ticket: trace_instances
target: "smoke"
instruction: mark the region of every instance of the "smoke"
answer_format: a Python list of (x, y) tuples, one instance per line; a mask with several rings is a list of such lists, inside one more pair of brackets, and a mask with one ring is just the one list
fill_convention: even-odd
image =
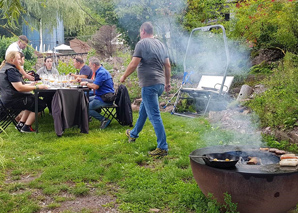
[[(168, 48), (171, 61), (176, 67), (180, 67), (182, 72), (188, 72), (187, 78), (190, 79), (184, 87), (197, 87), (202, 75), (222, 75), (226, 74), (231, 76), (244, 75), (248, 73), (250, 66), (250, 54), (249, 50), (236, 41), (231, 40), (225, 37), (221, 28), (212, 28), (212, 30), (196, 30), (191, 34), (185, 31), (180, 23), (177, 22), (177, 17), (186, 11), (187, 4), (187, 0), (166, 0), (162, 1), (142, 0), (114, 0), (119, 21), (119, 25), (126, 31), (130, 39), (136, 43), (139, 39), (139, 29), (142, 23), (146, 21), (151, 21), (154, 26), (154, 33)], [(212, 145), (238, 143), (245, 141), (250, 144), (261, 144), (261, 135), (257, 130), (257, 126), (253, 124), (252, 118), (248, 116), (243, 116), (230, 110), (229, 114), (224, 115), (219, 113), (212, 116), (214, 125), (208, 133), (202, 136), (203, 140), (206, 141), (207, 145)], [(209, 105), (220, 109), (227, 106), (231, 100), (228, 100), (226, 96), (222, 105), (221, 100), (213, 100)], [(229, 126), (229, 133), (219, 130), (224, 126)]]
[(224, 111), (214, 111), (209, 113), (209, 119), (211, 123), (211, 128), (201, 135), (202, 140), (205, 141), (206, 145), (248, 145), (260, 147), (263, 145), (261, 132), (258, 128), (258, 116), (252, 113), (248, 115), (244, 110), (244, 112), (236, 110), (226, 110)]
[[(208, 74), (223, 75), (226, 67), (226, 51), (223, 41), (223, 35), (221, 30), (214, 30), (205, 32), (197, 31), (193, 34), (191, 40), (189, 40), (190, 33), (183, 29), (181, 16), (184, 16), (187, 6), (187, 0), (165, 0), (161, 1), (143, 0), (113, 0), (116, 6), (115, 10), (118, 16), (119, 26), (125, 31), (127, 35), (134, 44), (139, 40), (139, 29), (142, 23), (146, 21), (151, 21), (154, 26), (154, 33), (168, 48), (171, 61), (176, 67), (181, 67), (180, 71), (188, 72), (192, 72), (192, 76), (194, 83), (198, 83), (202, 74)], [(249, 65), (248, 60), (249, 52), (242, 47), (236, 42), (228, 39), (229, 53), (230, 53), (229, 74), (242, 74), (249, 69)], [(187, 43), (189, 48), (186, 53)]]

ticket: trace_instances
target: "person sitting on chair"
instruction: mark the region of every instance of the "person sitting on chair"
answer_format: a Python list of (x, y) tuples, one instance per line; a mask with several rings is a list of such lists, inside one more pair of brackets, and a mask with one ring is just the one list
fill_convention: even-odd
[[(19, 122), (16, 127), (20, 132), (30, 133), (31, 132), (35, 132), (31, 126), (35, 119), (35, 99), (34, 95), (30, 92), (36, 89), (47, 89), (47, 85), (33, 85), (25, 84), (22, 78), (22, 74), (19, 72), (21, 59), (19, 52), (15, 51), (10, 51), (7, 55), (5, 59), (5, 63), (2, 64), (0, 68), (0, 86), (1, 100), (5, 107), (11, 107), (12, 109), (16, 109), (23, 110), (22, 116)], [(41, 99), (38, 103), (38, 112), (44, 111), (45, 104)]]
[[(44, 66), (42, 66), (39, 70), (38, 68), (37, 74), (41, 77), (45, 77), (41, 75), (46, 75), (50, 74), (57, 75), (58, 77), (59, 73), (58, 70), (54, 67), (53, 66), (53, 61), (50, 55), (44, 59)], [(55, 91), (51, 92), (40, 92), (40, 96), (43, 97), (44, 102), (46, 102), (50, 114), (52, 113), (52, 109), (51, 105), (53, 97), (55, 93)]]
[(84, 78), (91, 79), (93, 74), (93, 73), (89, 66), (85, 65), (84, 60), (80, 57), (77, 56), (74, 60), (74, 66), (75, 68), (80, 70), (78, 75), (71, 73), (70, 74), (70, 75), (75, 77), (76, 78)]
[(53, 66), (53, 61), (51, 57), (52, 56), (49, 56), (44, 59), (44, 66), (43, 66), (39, 69), (38, 70), (36, 73), (40, 76), (46, 74), (46, 75), (50, 74), (59, 75), (59, 74), (58, 70), (54, 67)]
[(101, 67), (100, 60), (94, 57), (89, 59), (89, 66), (95, 74), (95, 78), (93, 82), (94, 83), (90, 83), (85, 81), (80, 83), (82, 86), (86, 86), (91, 89), (95, 90), (95, 96), (94, 96), (90, 98), (89, 107), (89, 115), (102, 122), (101, 123), (100, 128), (103, 129), (107, 127), (110, 124), (111, 120), (102, 116), (99, 112), (95, 111), (102, 107), (113, 105), (113, 103), (115, 96), (114, 85), (112, 77), (108, 71), (102, 66)]

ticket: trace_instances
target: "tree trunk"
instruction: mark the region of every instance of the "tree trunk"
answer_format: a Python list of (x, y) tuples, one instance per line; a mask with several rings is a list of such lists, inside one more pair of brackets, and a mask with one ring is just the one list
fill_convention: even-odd
[(43, 52), (43, 41), (42, 26), (42, 19), (40, 19), (40, 26), (39, 30), (40, 38), (40, 46), (39, 51), (42, 52)]

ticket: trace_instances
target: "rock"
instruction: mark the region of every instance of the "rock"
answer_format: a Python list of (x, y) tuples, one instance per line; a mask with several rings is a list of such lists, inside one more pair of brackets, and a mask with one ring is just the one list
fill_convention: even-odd
[(160, 212), (160, 209), (150, 209), (149, 212)]
[(172, 105), (168, 105), (165, 109), (163, 106), (161, 110), (165, 112), (171, 112), (173, 110), (174, 106)]
[(161, 102), (160, 105), (160, 107), (164, 107), (166, 104), (166, 102)]
[(262, 49), (258, 51), (258, 53), (256, 57), (252, 59), (252, 64), (253, 66), (256, 65), (263, 63), (271, 63), (272, 61), (276, 61), (281, 58), (284, 57), (284, 53), (281, 50), (277, 49), (270, 48), (266, 49)]
[(140, 99), (135, 99), (133, 103), (135, 105), (141, 106), (140, 105), (142, 101), (142, 98), (138, 98)]
[(254, 89), (254, 93), (257, 94), (259, 94), (265, 92), (267, 90), (264, 85), (260, 84), (261, 85), (255, 85)]
[(250, 110), (248, 109), (246, 110), (245, 111), (244, 109), (243, 114), (246, 115), (250, 113)]
[(139, 105), (131, 104), (132, 111), (139, 111), (140, 106)]
[(294, 143), (298, 143), (298, 132), (295, 131), (291, 131), (289, 134), (290, 138), (292, 139)]
[(253, 98), (257, 95), (265, 92), (267, 89), (265, 86), (260, 84), (261, 85), (255, 85), (253, 94), (249, 97), (252, 98)]
[(273, 134), (272, 133), (272, 131), (270, 127), (266, 127), (266, 128), (262, 130), (262, 133), (269, 135)]
[(253, 88), (247, 85), (243, 85), (241, 88), (241, 89), (238, 95), (237, 100), (244, 99), (248, 98), (252, 93), (253, 92)]

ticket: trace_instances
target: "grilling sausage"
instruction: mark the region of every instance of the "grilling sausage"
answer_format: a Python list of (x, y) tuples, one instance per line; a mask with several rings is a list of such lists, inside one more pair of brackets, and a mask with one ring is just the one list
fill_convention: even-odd
[(297, 155), (296, 157), (295, 154), (284, 154), (280, 156), (281, 161), (283, 159), (297, 159)]
[(279, 149), (274, 148), (270, 148), (269, 151), (270, 152), (274, 152), (274, 153)]
[(287, 152), (283, 150), (276, 150), (275, 153), (279, 155), (285, 154)]
[(279, 166), (289, 166), (293, 167), (297, 166), (298, 162), (298, 159), (285, 159), (281, 160), (279, 164), (281, 165)]

